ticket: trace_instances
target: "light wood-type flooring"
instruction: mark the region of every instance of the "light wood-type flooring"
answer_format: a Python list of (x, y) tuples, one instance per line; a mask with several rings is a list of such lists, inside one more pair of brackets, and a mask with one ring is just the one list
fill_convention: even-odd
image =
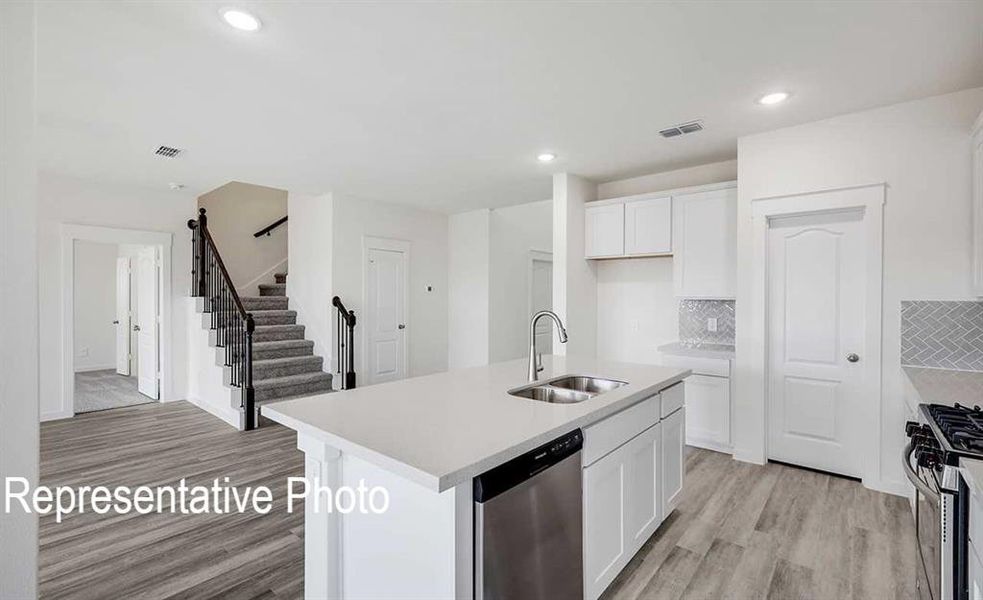
[[(186, 476), (191, 484), (209, 483), (216, 477), (230, 476), (235, 485), (269, 485), (278, 501), (269, 515), (74, 514), (58, 525), (52, 515), (41, 518), (40, 587), (42, 598), (102, 599), (143, 598), (301, 598), (303, 594), (303, 512), (285, 513), (285, 478), (303, 475), (303, 459), (292, 431), (266, 421), (258, 431), (241, 434), (189, 403), (178, 402), (113, 409), (42, 424), (41, 478), (45, 485), (164, 485)], [(737, 462), (722, 454), (690, 448), (687, 457), (687, 475), (683, 501), (606, 592), (605, 599), (666, 598), (816, 598), (913, 598), (916, 561), (913, 522), (904, 499), (866, 490), (857, 482), (776, 464), (760, 466)]]

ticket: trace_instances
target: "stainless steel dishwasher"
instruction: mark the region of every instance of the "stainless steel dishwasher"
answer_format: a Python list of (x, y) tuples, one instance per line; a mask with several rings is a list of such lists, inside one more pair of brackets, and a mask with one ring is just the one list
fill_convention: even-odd
[(583, 597), (581, 454), (584, 434), (578, 429), (495, 468), (474, 479), (474, 579), (476, 600), (535, 600), (574, 599)]

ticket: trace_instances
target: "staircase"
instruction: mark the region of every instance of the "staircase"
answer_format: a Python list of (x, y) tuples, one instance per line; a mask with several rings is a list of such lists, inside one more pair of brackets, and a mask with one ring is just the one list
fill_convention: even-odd
[[(252, 373), (256, 404), (332, 391), (332, 374), (323, 371), (323, 358), (313, 354), (313, 342), (305, 339), (305, 327), (297, 324), (297, 312), (288, 309), (289, 300), (286, 295), (286, 274), (277, 274), (275, 284), (261, 284), (259, 288), (260, 296), (241, 297), (243, 305), (252, 315), (254, 320)], [(230, 381), (233, 367), (226, 366), (226, 379)]]
[[(254, 429), (259, 423), (259, 408), (262, 404), (332, 391), (332, 374), (323, 371), (323, 358), (313, 355), (313, 342), (305, 339), (305, 327), (297, 323), (297, 312), (289, 309), (289, 301), (286, 295), (286, 273), (275, 274), (275, 283), (259, 285), (259, 296), (239, 296), (208, 230), (206, 209), (199, 209), (199, 218), (190, 220), (187, 224), (193, 232), (192, 292), (198, 312), (202, 313), (203, 337), (207, 333), (208, 345), (215, 349), (216, 372), (201, 368), (197, 373), (197, 397), (207, 410), (244, 430)], [(224, 402), (227, 390), (232, 412)]]

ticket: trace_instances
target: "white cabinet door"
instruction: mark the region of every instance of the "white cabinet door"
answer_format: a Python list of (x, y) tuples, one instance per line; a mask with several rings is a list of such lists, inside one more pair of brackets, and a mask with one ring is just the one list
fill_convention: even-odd
[(619, 203), (596, 206), (588, 206), (585, 210), (585, 255), (589, 258), (620, 256), (624, 254), (624, 205)]
[(968, 546), (968, 553), (969, 571), (968, 575), (969, 581), (969, 600), (983, 600), (983, 564), (980, 559), (977, 550), (971, 542)]
[(584, 552), (584, 571), (585, 599), (595, 600), (613, 580), (627, 562), (629, 557), (624, 534), (626, 518), (625, 512), (626, 470), (625, 445), (583, 469)]
[[(661, 422), (661, 491), (662, 499), (661, 518), (668, 516), (678, 505), (683, 487), (683, 483), (685, 475), (684, 456), (686, 411), (685, 407), (678, 410)], [(688, 390), (686, 402), (689, 403)]]
[(626, 202), (624, 209), (624, 238), (626, 255), (653, 254), (662, 254), (672, 252), (672, 197), (664, 197)]
[(629, 557), (639, 550), (644, 543), (654, 532), (662, 520), (661, 463), (661, 426), (658, 424), (651, 427), (628, 443), (625, 457), (626, 487), (625, 534)]
[(674, 283), (676, 296), (691, 298), (715, 298), (728, 299), (736, 297), (737, 197), (736, 188), (725, 189), (677, 196), (673, 198), (674, 232)]
[(685, 379), (685, 401), (688, 413), (686, 421), (686, 441), (691, 445), (719, 450), (728, 450), (731, 442), (730, 435), (730, 379), (725, 377), (691, 375)]

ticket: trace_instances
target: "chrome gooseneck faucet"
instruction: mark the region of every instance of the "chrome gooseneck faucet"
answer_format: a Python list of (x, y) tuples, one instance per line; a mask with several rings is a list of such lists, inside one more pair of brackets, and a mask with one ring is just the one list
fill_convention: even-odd
[(566, 343), (568, 339), (567, 333), (559, 317), (554, 312), (547, 310), (541, 310), (534, 314), (531, 319), (529, 336), (530, 340), (530, 350), (528, 368), (528, 381), (536, 381), (538, 378), (538, 372), (543, 369), (541, 362), (541, 355), (537, 355), (536, 344), (536, 334), (535, 330), (538, 320), (542, 317), (547, 316), (553, 320), (557, 327), (559, 339), (560, 343)]

